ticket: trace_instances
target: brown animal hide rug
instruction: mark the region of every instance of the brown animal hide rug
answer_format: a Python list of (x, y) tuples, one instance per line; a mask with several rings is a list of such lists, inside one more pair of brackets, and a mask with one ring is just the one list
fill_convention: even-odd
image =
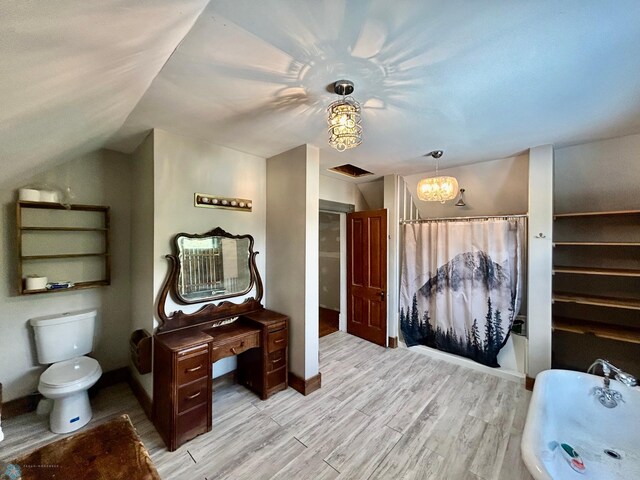
[(47, 480), (51, 479), (74, 480), (161, 480), (152, 463), (148, 453), (139, 438), (128, 416), (123, 415), (115, 419), (87, 430), (51, 443), (12, 461), (7, 472), (0, 472), (0, 476), (14, 480)]

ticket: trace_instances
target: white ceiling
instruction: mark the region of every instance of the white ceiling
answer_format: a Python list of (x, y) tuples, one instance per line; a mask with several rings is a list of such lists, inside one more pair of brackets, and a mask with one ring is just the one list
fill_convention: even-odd
[[(0, 19), (0, 162), (12, 174), (102, 146), (130, 152), (153, 126), (266, 157), (307, 142), (320, 146), (322, 168), (350, 161), (377, 174), (409, 174), (432, 169), (433, 162), (421, 156), (432, 149), (444, 149), (443, 167), (511, 156), (539, 144), (564, 145), (640, 132), (640, 2), (636, 0), (488, 0), (481, 2), (462, 0), (261, 0), (192, 0), (0, 2), (3, 13)], [(338, 97), (326, 87), (342, 77), (356, 82), (354, 96), (363, 106), (364, 140), (362, 146), (339, 155), (326, 146), (326, 106)]]
[(180, 41), (187, 33), (208, 0), (110, 0), (90, 1), (70, 0), (26, 1), (0, 0), (0, 185), (6, 185), (62, 162), (102, 147), (122, 125)]

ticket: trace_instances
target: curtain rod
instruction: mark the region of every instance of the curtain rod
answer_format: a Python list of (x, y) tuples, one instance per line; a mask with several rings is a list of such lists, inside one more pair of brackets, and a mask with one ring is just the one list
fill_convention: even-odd
[(501, 219), (527, 218), (529, 214), (514, 214), (510, 215), (490, 215), (478, 216), (456, 217), (428, 218), (424, 219), (408, 220), (404, 220), (400, 221), (400, 224), (423, 223), (429, 222), (446, 221), (453, 221), (476, 220)]

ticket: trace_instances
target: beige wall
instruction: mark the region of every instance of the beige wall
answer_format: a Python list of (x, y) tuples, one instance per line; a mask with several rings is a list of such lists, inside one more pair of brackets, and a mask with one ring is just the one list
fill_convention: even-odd
[(384, 178), (380, 178), (374, 181), (358, 183), (357, 188), (361, 193), (366, 203), (369, 210), (378, 210), (384, 208)]
[(551, 368), (551, 346), (552, 270), (553, 206), (553, 168), (554, 154), (551, 144), (532, 148), (529, 152), (529, 209), (527, 247), (528, 251), (527, 279), (525, 283), (527, 291), (528, 348), (527, 375), (533, 378), (542, 371)]
[[(129, 229), (130, 225), (130, 156), (106, 150), (101, 150), (63, 164), (0, 193), (2, 204), (2, 216), (0, 242), (3, 255), (2, 270), (0, 276), (0, 295), (2, 307), (0, 311), (0, 380), (3, 384), (3, 400), (7, 401), (35, 392), (40, 374), (46, 367), (38, 366), (32, 330), (27, 321), (33, 317), (95, 307), (98, 311), (96, 344), (93, 353), (105, 372), (128, 364), (128, 338), (130, 331)], [(107, 205), (111, 207), (112, 285), (92, 289), (37, 295), (17, 296), (15, 226), (15, 209), (16, 189), (25, 185), (44, 183), (61, 187), (70, 186), (75, 194), (74, 203)]]
[[(156, 129), (154, 133), (154, 175), (153, 186), (155, 194), (153, 219), (154, 231), (153, 260), (153, 280), (154, 304), (165, 280), (169, 265), (164, 256), (172, 251), (172, 242), (175, 235), (180, 232), (203, 233), (218, 227), (235, 234), (251, 234), (255, 240), (254, 251), (260, 252), (256, 259), (257, 267), (263, 279), (265, 275), (266, 243), (266, 184), (265, 159), (203, 141), (176, 135)], [(198, 208), (193, 206), (195, 192), (250, 199), (253, 203), (252, 212), (248, 212), (220, 209)], [(214, 376), (218, 376), (236, 368), (236, 358), (232, 357), (214, 363)], [(179, 309), (187, 312), (197, 310), (202, 304), (187, 306), (167, 301), (167, 313)], [(255, 295), (254, 289), (247, 296), (234, 298), (233, 302), (241, 302), (244, 298)], [(268, 291), (269, 286), (266, 282), (264, 290)]]
[[(155, 310), (154, 306), (155, 300), (152, 280), (153, 276), (153, 234), (154, 191), (153, 176), (154, 169), (153, 158), (154, 131), (152, 131), (134, 153), (132, 159), (131, 174), (133, 188), (131, 194), (131, 260), (130, 264), (131, 272), (131, 331), (142, 329), (153, 334)], [(145, 389), (151, 396), (152, 388), (152, 374), (140, 375), (132, 364), (131, 371)]]
[(289, 361), (289, 370), (302, 379), (309, 379), (318, 373), (318, 259), (319, 169), (318, 148), (304, 145), (267, 159), (267, 201), (268, 205), (267, 222), (267, 307), (290, 316)]
[(319, 193), (320, 199), (354, 205), (356, 211), (368, 210), (369, 208), (361, 192), (356, 184), (348, 181), (324, 175), (319, 175)]
[(405, 180), (422, 218), (487, 215), (518, 214), (527, 212), (528, 206), (528, 154), (520, 156), (484, 162), (472, 165), (440, 169), (439, 174), (457, 177), (459, 187), (465, 189), (465, 207), (455, 207), (455, 201), (449, 201), (444, 204), (437, 202), (426, 202), (418, 199), (416, 192), (418, 182), (423, 178), (435, 175), (435, 168), (424, 173), (406, 176)]
[(640, 134), (555, 149), (554, 174), (555, 178), (554, 197), (554, 212), (625, 210), (624, 209), (640, 209)]

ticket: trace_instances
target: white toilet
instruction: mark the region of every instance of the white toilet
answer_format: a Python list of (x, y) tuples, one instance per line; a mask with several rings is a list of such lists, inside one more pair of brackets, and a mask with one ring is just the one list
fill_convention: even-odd
[(88, 423), (92, 416), (87, 390), (96, 383), (102, 373), (101, 367), (95, 359), (85, 356), (93, 350), (95, 320), (97, 312), (93, 309), (83, 310), (35, 318), (29, 320), (35, 332), (35, 338), (39, 364), (53, 364), (42, 373), (38, 387), (39, 392), (45, 397), (54, 400), (53, 408), (50, 414), (50, 430), (55, 433), (67, 433), (79, 429)]

